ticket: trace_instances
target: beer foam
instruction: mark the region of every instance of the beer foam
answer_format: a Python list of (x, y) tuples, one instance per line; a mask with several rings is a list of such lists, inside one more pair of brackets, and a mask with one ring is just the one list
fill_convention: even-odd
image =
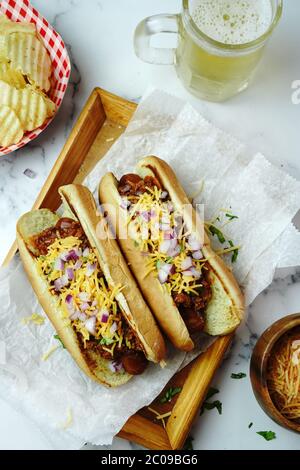
[(192, 3), (191, 15), (198, 28), (209, 37), (225, 44), (244, 44), (258, 38), (266, 32), (271, 25), (273, 16), (271, 0), (199, 0)]

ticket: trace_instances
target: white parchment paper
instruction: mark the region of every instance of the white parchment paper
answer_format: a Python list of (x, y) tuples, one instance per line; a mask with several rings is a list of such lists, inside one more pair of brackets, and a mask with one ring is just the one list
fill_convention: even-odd
[[(300, 183), (270, 164), (261, 153), (253, 156), (248, 155), (245, 146), (229, 135), (216, 128), (204, 119), (189, 105), (157, 89), (143, 99), (127, 129), (84, 182), (95, 194), (100, 177), (107, 171), (112, 171), (118, 176), (133, 170), (136, 162), (145, 155), (153, 154), (162, 157), (171, 164), (189, 195), (193, 196), (203, 189), (194, 202), (205, 203), (205, 218), (210, 219), (219, 212), (220, 208), (228, 208), (239, 217), (225, 227), (227, 237), (242, 245), (237, 261), (232, 267), (237, 278), (245, 291), (247, 305), (271, 282), (276, 268), (300, 265), (300, 235), (291, 222), (300, 206)], [(41, 326), (33, 324), (23, 325), (20, 319), (35, 312), (42, 313), (17, 256), (10, 266), (0, 270), (0, 396), (33, 420), (56, 449), (77, 449), (87, 441), (97, 444), (110, 444), (113, 437), (131, 415), (154, 399), (185, 359), (184, 353), (170, 351), (168, 366), (164, 369), (151, 365), (142, 376), (136, 377), (127, 384), (116, 390), (109, 390), (91, 381), (80, 371), (67, 352), (61, 346), (45, 361), (41, 360), (42, 355), (58, 341), (53, 337), (54, 331), (48, 320)], [(66, 427), (68, 413), (72, 415), (72, 423)]]

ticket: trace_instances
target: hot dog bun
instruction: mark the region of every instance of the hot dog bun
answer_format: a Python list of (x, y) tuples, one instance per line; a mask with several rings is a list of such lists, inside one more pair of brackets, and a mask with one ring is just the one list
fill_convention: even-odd
[[(59, 191), (69, 216), (80, 222), (91, 248), (94, 248), (101, 270), (109, 284), (112, 288), (118, 284), (122, 284), (122, 291), (117, 294), (116, 298), (123, 315), (141, 343), (146, 358), (153, 362), (161, 362), (165, 356), (165, 344), (152, 315), (141, 295), (115, 240), (111, 236), (107, 227), (106, 238), (100, 240), (96, 235), (97, 224), (104, 220), (97, 215), (95, 202), (92, 195), (88, 189), (79, 185), (62, 186)], [(46, 209), (41, 209), (24, 214), (17, 223), (17, 239), (21, 258), (32, 286), (45, 312), (54, 326), (63, 343), (79, 366), (89, 377), (105, 385), (114, 387), (124, 384), (132, 377), (125, 370), (112, 372), (108, 366), (109, 362), (93, 350), (83, 350), (72, 325), (65, 322), (63, 318), (63, 313), (54, 296), (50, 293), (48, 283), (40, 274), (34, 254), (35, 247), (32, 243), (32, 237), (45, 229), (53, 226), (60, 219), (57, 215)]]
[[(211, 285), (212, 297), (205, 311), (205, 332), (211, 335), (224, 335), (234, 331), (241, 321), (244, 310), (243, 296), (233, 275), (229, 269), (221, 259), (211, 248), (209, 239), (204, 230), (196, 210), (192, 209), (189, 201), (174, 172), (166, 162), (154, 156), (141, 159), (137, 166), (137, 172), (140, 176), (151, 175), (157, 178), (168, 193), (176, 210), (183, 214), (184, 222), (188, 230), (193, 233), (197, 233), (202, 245), (202, 254), (208, 259), (209, 267), (208, 277)], [(162, 328), (175, 346), (180, 349), (187, 351), (193, 349), (194, 343), (176, 305), (171, 296), (166, 290), (162, 290), (157, 275), (152, 272), (148, 273), (144, 256), (131, 238), (120, 238), (119, 242), (123, 252), (130, 265), (144, 296), (151, 308)], [(122, 229), (122, 224), (126, 223), (126, 212), (120, 206), (122, 200), (118, 190), (118, 182), (112, 173), (108, 173), (102, 179), (99, 186), (99, 198), (109, 214), (113, 226), (119, 236)], [(188, 205), (189, 210), (185, 210)]]

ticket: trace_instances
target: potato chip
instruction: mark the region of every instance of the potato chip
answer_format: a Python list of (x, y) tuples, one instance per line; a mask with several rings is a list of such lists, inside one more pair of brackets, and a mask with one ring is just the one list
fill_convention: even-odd
[(46, 104), (47, 108), (47, 117), (51, 117), (55, 114), (56, 108), (56, 104), (43, 92), (37, 89), (36, 89), (31, 85), (27, 85), (26, 84), (27, 88), (31, 89), (42, 96)]
[(46, 103), (42, 96), (32, 88), (27, 87), (19, 90), (0, 80), (0, 105), (4, 105), (12, 108), (18, 116), (24, 130), (29, 131), (41, 126), (49, 116), (49, 111)]
[(50, 88), (51, 64), (50, 58), (46, 49), (40, 40), (35, 35), (20, 33), (13, 33), (6, 36), (6, 57), (10, 60), (12, 68), (21, 72), (27, 76), (29, 82), (38, 88), (47, 92)]
[(23, 88), (26, 86), (26, 82), (23, 76), (20, 71), (13, 70), (8, 62), (0, 62), (0, 80), (2, 80), (7, 83), (17, 88)]
[(17, 33), (17, 32), (21, 33), (25, 33), (35, 35), (36, 29), (35, 30), (35, 25), (33, 23), (25, 22), (16, 22), (12, 21), (4, 15), (0, 15), (0, 34), (6, 34)]
[(7, 106), (0, 106), (0, 146), (7, 147), (13, 144), (17, 144), (21, 140), (23, 136), (23, 131), (20, 120), (14, 110)]

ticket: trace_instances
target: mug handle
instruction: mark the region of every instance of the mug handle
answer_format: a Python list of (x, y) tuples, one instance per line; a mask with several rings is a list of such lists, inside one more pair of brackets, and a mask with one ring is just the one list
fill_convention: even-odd
[(153, 64), (168, 65), (174, 64), (175, 58), (175, 48), (160, 48), (152, 47), (150, 44), (152, 36), (161, 33), (169, 34), (170, 33), (178, 33), (178, 14), (157, 14), (144, 19), (137, 26), (134, 35), (134, 47), (136, 55), (145, 62)]

